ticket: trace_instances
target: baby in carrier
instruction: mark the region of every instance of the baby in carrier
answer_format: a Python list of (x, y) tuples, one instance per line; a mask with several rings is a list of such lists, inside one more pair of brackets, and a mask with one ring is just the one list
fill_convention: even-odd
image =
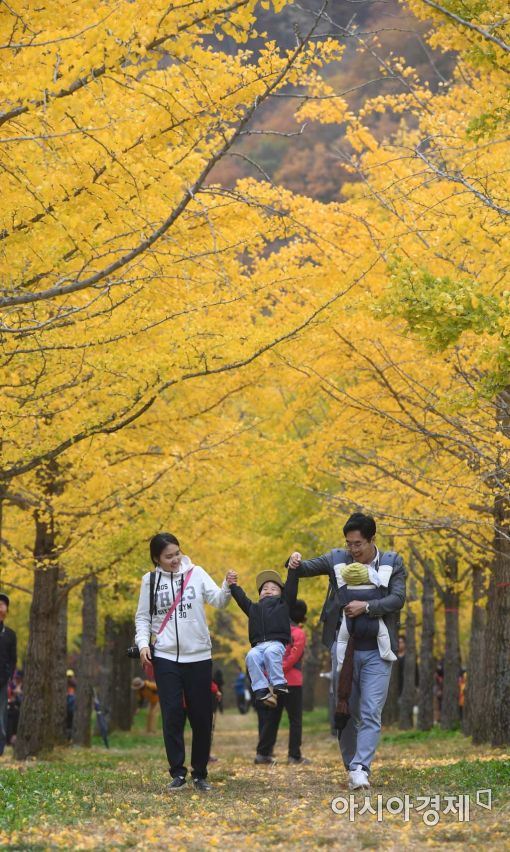
[[(397, 659), (391, 648), (389, 632), (382, 618), (372, 618), (364, 613), (354, 618), (347, 617), (344, 611), (338, 634), (337, 645), (337, 656), (338, 664), (340, 668), (344, 660), (349, 637), (354, 636), (355, 647), (363, 647), (365, 642), (368, 648), (373, 641), (377, 640), (377, 647), (382, 659), (392, 661)], [(369, 602), (380, 598), (381, 577), (375, 569), (361, 563), (354, 562), (341, 568), (340, 574), (338, 595), (344, 607), (353, 600), (360, 600)]]

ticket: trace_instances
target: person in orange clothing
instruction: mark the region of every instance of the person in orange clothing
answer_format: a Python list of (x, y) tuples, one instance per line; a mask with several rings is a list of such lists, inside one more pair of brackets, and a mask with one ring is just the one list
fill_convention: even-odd
[(132, 681), (132, 689), (136, 691), (139, 703), (139, 709), (146, 700), (148, 704), (148, 710), (146, 728), (147, 733), (152, 734), (156, 734), (156, 727), (157, 709), (159, 705), (159, 697), (157, 687), (155, 681), (145, 680), (140, 677), (135, 677)]
[(467, 674), (466, 669), (462, 668), (461, 667), (458, 679), (459, 695), (458, 704), (459, 702), (459, 714), (462, 722), (463, 717), (465, 702), (465, 695), (467, 680)]
[[(212, 729), (211, 744), (211, 748), (213, 740), (216, 721), (216, 715), (220, 705), (222, 698), (222, 693), (218, 685), (213, 678), (211, 685), (212, 713), (213, 715)], [(219, 759), (211, 753), (209, 756), (209, 763), (215, 762)]]
[(286, 647), (283, 659), (283, 670), (288, 686), (288, 693), (278, 695), (278, 702), (275, 709), (268, 710), (257, 747), (257, 751), (255, 759), (255, 764), (271, 764), (275, 762), (273, 755), (273, 749), (277, 739), (278, 729), (284, 707), (287, 711), (289, 722), (288, 764), (296, 765), (310, 764), (310, 760), (302, 756), (301, 750), (302, 732), (302, 660), (306, 643), (306, 634), (301, 626), (306, 620), (307, 604), (302, 600), (298, 599), (290, 609), (291, 627), (291, 642)]

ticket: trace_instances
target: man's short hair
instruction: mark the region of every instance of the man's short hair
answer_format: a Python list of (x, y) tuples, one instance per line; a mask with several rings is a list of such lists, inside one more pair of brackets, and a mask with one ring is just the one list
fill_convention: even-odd
[(343, 533), (345, 537), (350, 532), (360, 532), (363, 537), (368, 540), (374, 537), (376, 533), (376, 524), (374, 518), (368, 515), (361, 513), (354, 513), (349, 518), (343, 528)]
[(9, 598), (5, 593), (1, 593), (0, 596), (0, 602), (4, 602), (6, 605), (8, 609), (9, 607)]

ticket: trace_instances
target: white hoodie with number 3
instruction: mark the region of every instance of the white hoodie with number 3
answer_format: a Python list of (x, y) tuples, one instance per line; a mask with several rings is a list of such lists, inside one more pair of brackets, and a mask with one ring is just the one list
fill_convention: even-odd
[[(204, 603), (220, 608), (227, 606), (231, 598), (229, 586), (224, 581), (220, 589), (203, 568), (193, 565), (189, 557), (183, 555), (179, 569), (175, 572), (166, 572), (157, 567), (154, 587), (156, 592), (156, 613), (152, 617), (152, 632), (150, 609), (150, 578), (151, 572), (147, 572), (142, 579), (138, 606), (135, 618), (136, 630), (135, 642), (140, 650), (148, 646), (151, 634), (155, 637), (155, 655), (177, 662), (188, 663), (210, 659), (212, 646), (205, 615)], [(191, 570), (193, 571), (184, 591), (182, 599), (175, 609), (161, 634), (157, 633), (167, 613)]]

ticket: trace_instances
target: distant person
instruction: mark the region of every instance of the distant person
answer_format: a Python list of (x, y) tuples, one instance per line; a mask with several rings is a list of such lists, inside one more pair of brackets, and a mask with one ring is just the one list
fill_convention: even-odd
[[(397, 663), (398, 669), (398, 694), (400, 698), (403, 689), (404, 683), (405, 662), (407, 645), (405, 636), (401, 634), (398, 638)], [(418, 663), (416, 660), (415, 669), (415, 687), (418, 687), (419, 683), (419, 674)]]
[(136, 676), (132, 681), (131, 687), (136, 693), (138, 704), (138, 709), (147, 704), (146, 734), (156, 734), (157, 718), (157, 713), (159, 706), (159, 696), (156, 682)]
[(217, 710), (222, 714), (224, 710), (223, 703), (223, 697), (224, 677), (221, 668), (217, 668), (213, 675), (213, 680), (218, 688), (218, 693), (220, 696), (217, 700)]
[(233, 571), (228, 572), (226, 578), (233, 598), (249, 619), (249, 640), (252, 646), (246, 657), (246, 662), (255, 699), (259, 702), (268, 706), (276, 707), (278, 694), (288, 692), (282, 664), (285, 647), (290, 641), (290, 608), (295, 604), (298, 582), (296, 572), (289, 569), (285, 585), (277, 572), (272, 570), (267, 570), (259, 573), (256, 578), (256, 582), (259, 598), (256, 602), (251, 601), (237, 582), (237, 574)]
[[(213, 679), (211, 682), (211, 691), (212, 713), (212, 723), (211, 746), (213, 741), (216, 722), (216, 718), (219, 707), (222, 700), (222, 693), (219, 688), (217, 682)], [(209, 763), (216, 762), (218, 758), (211, 753), (209, 754)]]
[(459, 717), (462, 722), (464, 712), (465, 700), (465, 695), (467, 683), (467, 672), (465, 668), (461, 668), (459, 674), (458, 680), (459, 694), (458, 702), (459, 708)]
[(434, 676), (433, 697), (433, 713), (434, 723), (439, 724), (441, 720), (444, 678), (444, 668), (443, 661), (439, 661), (436, 665)]
[[(220, 589), (206, 571), (181, 553), (179, 541), (171, 533), (159, 533), (150, 540), (150, 557), (155, 568), (153, 609), (151, 613), (150, 571), (142, 579), (138, 607), (135, 619), (136, 625), (135, 641), (139, 649), (142, 666), (152, 661), (160, 700), (165, 746), (172, 780), (168, 787), (169, 792), (180, 791), (186, 784), (185, 744), (184, 739), (185, 711), (183, 705), (183, 695), (192, 730), (191, 766), (194, 789), (203, 792), (211, 790), (207, 780), (212, 731), (212, 706), (211, 697), (212, 665), (211, 642), (205, 614), (205, 602), (217, 607), (226, 607), (231, 600), (230, 589), (225, 582)], [(151, 634), (155, 635), (153, 651), (150, 647)]]
[(249, 697), (249, 692), (247, 689), (246, 680), (246, 674), (240, 666), (236, 676), (233, 687), (236, 698), (236, 704), (238, 709), (241, 714), (246, 714), (249, 709), (249, 698), (247, 702), (246, 696), (247, 690)]
[(9, 609), (9, 598), (6, 594), (2, 593), (0, 595), (0, 755), (3, 755), (7, 739), (8, 695), (8, 689), (9, 681), (13, 678), (16, 667), (17, 653), (16, 633), (4, 624), (7, 617)]
[(74, 715), (76, 703), (76, 689), (77, 685), (74, 670), (70, 668), (66, 672), (66, 735), (68, 740), (71, 741), (72, 737)]
[(283, 661), (283, 670), (288, 686), (288, 693), (279, 694), (276, 709), (266, 711), (264, 725), (258, 742), (255, 760), (256, 764), (274, 764), (273, 750), (277, 740), (278, 730), (284, 708), (289, 718), (288, 763), (294, 765), (302, 765), (311, 763), (310, 759), (303, 757), (301, 750), (302, 739), (303, 687), (302, 663), (306, 642), (306, 634), (301, 625), (306, 621), (307, 604), (302, 600), (297, 600), (290, 611), (291, 625), (291, 642), (286, 646)]
[(21, 704), (23, 697), (23, 671), (16, 670), (14, 675), (8, 686), (8, 699), (7, 722), (7, 745), (14, 745), (16, 740)]

